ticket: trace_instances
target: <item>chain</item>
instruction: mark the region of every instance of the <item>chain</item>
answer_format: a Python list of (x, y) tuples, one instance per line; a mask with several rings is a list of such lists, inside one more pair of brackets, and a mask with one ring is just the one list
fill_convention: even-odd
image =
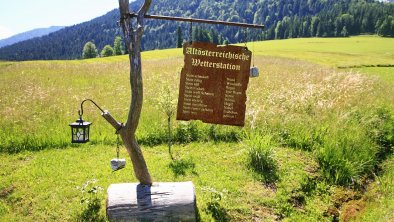
[(193, 22), (190, 22), (189, 37), (189, 42), (193, 42)]
[(247, 48), (248, 38), (248, 30), (246, 27), (244, 30), (244, 35), (245, 41), (244, 39), (245, 43), (245, 47)]
[(119, 132), (122, 128), (123, 127), (123, 123), (121, 123), (121, 127), (120, 125), (119, 129), (117, 129), (115, 133), (116, 133), (117, 137), (116, 144), (117, 144), (116, 151), (117, 155), (117, 159), (119, 159), (120, 153), (120, 143)]
[(120, 148), (120, 144), (119, 133), (117, 133), (117, 146), (116, 151), (117, 155), (117, 159), (119, 159)]

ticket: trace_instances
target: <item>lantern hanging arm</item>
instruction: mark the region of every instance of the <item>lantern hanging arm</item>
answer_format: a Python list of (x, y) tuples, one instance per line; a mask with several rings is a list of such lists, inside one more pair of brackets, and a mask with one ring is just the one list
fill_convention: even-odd
[[(176, 17), (170, 16), (153, 15), (145, 14), (143, 18), (152, 19), (168, 20), (179, 21), (190, 22), (199, 23), (218, 24), (232, 26), (236, 26), (252, 28), (257, 28), (264, 29), (265, 27), (264, 25), (252, 24), (247, 23), (231, 22), (222, 21), (214, 20), (199, 19), (191, 18)], [(135, 13), (128, 13), (130, 14), (123, 15), (121, 19), (122, 20), (129, 17), (136, 17), (139, 15)]]
[(83, 105), (86, 101), (90, 101), (91, 102), (99, 109), (100, 109), (100, 110), (103, 114), (105, 111), (92, 100), (90, 99), (86, 99), (82, 101), (81, 104), (81, 108), (78, 112), (78, 113), (80, 117), (80, 119), (82, 119), (83, 111)]

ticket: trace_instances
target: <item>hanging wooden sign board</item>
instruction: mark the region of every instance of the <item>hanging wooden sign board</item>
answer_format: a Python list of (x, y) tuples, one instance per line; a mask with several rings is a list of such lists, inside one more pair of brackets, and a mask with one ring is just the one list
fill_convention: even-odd
[(184, 44), (183, 49), (185, 58), (184, 61), (184, 66), (181, 73), (180, 85), (177, 114), (177, 120), (200, 120), (206, 123), (240, 126), (244, 126), (246, 104), (246, 91), (249, 80), (251, 60), (251, 53), (246, 47), (234, 46), (219, 46), (209, 43), (193, 42)]

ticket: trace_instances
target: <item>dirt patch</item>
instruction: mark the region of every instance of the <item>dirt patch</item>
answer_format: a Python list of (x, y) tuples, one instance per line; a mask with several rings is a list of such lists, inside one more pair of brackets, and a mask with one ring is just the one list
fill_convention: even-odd
[(14, 191), (15, 187), (16, 186), (11, 185), (10, 187), (5, 188), (1, 190), (0, 191), (0, 199), (6, 198), (8, 196)]
[(363, 199), (359, 199), (361, 200), (354, 200), (350, 201), (347, 203), (342, 207), (341, 220), (345, 222), (354, 220), (360, 212), (364, 210), (365, 206), (365, 201), (364, 203)]

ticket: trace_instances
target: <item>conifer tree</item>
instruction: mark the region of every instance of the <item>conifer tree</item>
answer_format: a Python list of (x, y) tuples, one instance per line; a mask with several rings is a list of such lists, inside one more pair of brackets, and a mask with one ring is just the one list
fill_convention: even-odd
[(117, 36), (114, 41), (114, 55), (122, 55), (121, 39), (121, 37), (119, 36)]
[(177, 29), (177, 48), (182, 48), (183, 42), (183, 37), (181, 27), (178, 26)]

